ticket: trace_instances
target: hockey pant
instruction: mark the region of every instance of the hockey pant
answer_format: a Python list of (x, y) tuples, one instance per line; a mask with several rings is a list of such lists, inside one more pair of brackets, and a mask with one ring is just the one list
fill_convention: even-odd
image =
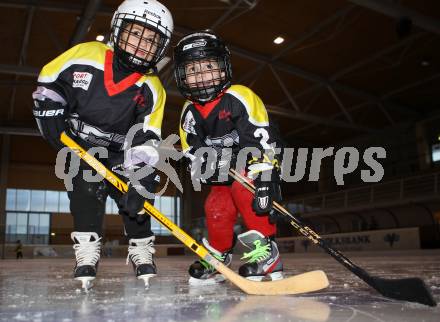
[(271, 236), (276, 234), (276, 225), (269, 222), (268, 216), (257, 216), (252, 208), (253, 195), (238, 182), (234, 182), (231, 186), (212, 186), (209, 194), (205, 202), (205, 213), (210, 245), (220, 252), (224, 252), (232, 248), (233, 244), (233, 228), (237, 218), (239, 212), (247, 229), (252, 230), (257, 230), (265, 236)]
[[(73, 216), (74, 226), (74, 230), (80, 232), (94, 232), (102, 237), (102, 230), (103, 220), (106, 208), (106, 200), (109, 195), (118, 205), (118, 200), (123, 194), (104, 179), (98, 182), (87, 182), (83, 176), (84, 170), (91, 170), (90, 166), (81, 160), (78, 174), (73, 179), (73, 190), (68, 192), (68, 196), (70, 200), (70, 210)], [(123, 221), (126, 234), (129, 239), (136, 238), (143, 238), (152, 236), (150, 215), (145, 214), (146, 220), (141, 223), (127, 216), (122, 216)], [(108, 169), (112, 169), (113, 167), (122, 163), (124, 157), (123, 152), (116, 153), (109, 150), (109, 154), (107, 159), (99, 159)], [(141, 184), (150, 192), (154, 194), (157, 183), (154, 179), (157, 174), (153, 173), (141, 180)], [(127, 182), (127, 177), (119, 176), (123, 181)], [(155, 200), (147, 200), (153, 205)], [(96, 176), (96, 171), (92, 170), (92, 174)]]

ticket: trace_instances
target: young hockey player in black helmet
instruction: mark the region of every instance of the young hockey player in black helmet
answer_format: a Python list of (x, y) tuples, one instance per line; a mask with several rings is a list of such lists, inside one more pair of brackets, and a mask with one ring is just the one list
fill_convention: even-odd
[[(274, 148), (279, 145), (263, 102), (251, 89), (241, 85), (231, 85), (232, 76), (229, 50), (221, 38), (209, 31), (202, 31), (187, 35), (174, 47), (175, 75), (178, 88), (186, 99), (181, 116), (180, 129), (181, 144), (186, 157), (195, 165), (201, 161), (202, 167), (207, 167), (202, 161), (197, 159), (197, 149), (211, 147), (216, 151), (217, 160), (226, 160), (222, 154), (229, 150), (233, 160), (241, 148), (252, 147), (261, 152), (260, 156), (248, 160), (246, 173), (253, 181), (256, 187), (255, 197), (237, 182), (220, 180), (220, 170), (224, 162), (217, 162), (215, 174), (204, 182), (211, 185), (211, 190), (205, 202), (205, 211), (209, 240), (202, 241), (214, 256), (229, 266), (232, 256), (231, 252), (234, 242), (233, 228), (239, 211), (249, 231), (239, 235), (238, 239), (248, 250), (242, 258), (247, 262), (239, 268), (240, 275), (252, 280), (260, 280), (267, 276), (274, 280), (282, 278), (283, 267), (274, 237), (276, 230), (275, 224), (270, 221), (268, 215), (272, 209), (272, 200), (280, 201), (279, 172), (278, 161), (275, 157)], [(222, 281), (223, 277), (204, 261), (198, 260), (189, 267), (190, 284), (207, 284)]]
[[(159, 140), (166, 96), (162, 84), (155, 73), (157, 63), (164, 57), (173, 29), (173, 19), (167, 8), (157, 1), (125, 0), (114, 13), (111, 23), (111, 34), (109, 43), (91, 42), (80, 44), (68, 50), (43, 67), (38, 79), (38, 87), (33, 94), (34, 104), (34, 114), (43, 137), (56, 149), (63, 148), (59, 134), (64, 131), (85, 148), (98, 146), (107, 148), (108, 158), (100, 160), (109, 168), (114, 169), (121, 165), (124, 170), (133, 170), (146, 165), (154, 166), (157, 156), (154, 149), (143, 145), (148, 141)], [(102, 223), (107, 195), (111, 196), (118, 204), (119, 211), (123, 216), (124, 227), (129, 243), (127, 263), (131, 261), (137, 277), (144, 280), (147, 287), (149, 278), (156, 275), (156, 268), (152, 258), (154, 251), (150, 217), (141, 214), (145, 198), (135, 190), (141, 187), (154, 194), (157, 178), (154, 173), (140, 180), (140, 185), (129, 184), (129, 191), (122, 196), (117, 190), (103, 181), (91, 182), (83, 177), (84, 170), (91, 169), (81, 161), (79, 174), (73, 178), (73, 190), (68, 192), (70, 207), (74, 220), (74, 231), (71, 235), (76, 257), (74, 279), (82, 281), (84, 288), (89, 288), (96, 275), (101, 249)], [(143, 128), (135, 134), (133, 142), (124, 148), (125, 137), (134, 124)]]

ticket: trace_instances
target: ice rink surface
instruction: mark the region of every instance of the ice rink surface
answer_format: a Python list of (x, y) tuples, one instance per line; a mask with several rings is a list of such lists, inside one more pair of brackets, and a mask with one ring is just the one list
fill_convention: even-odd
[[(73, 260), (66, 259), (0, 260), (0, 321), (55, 321), (59, 322), (78, 321), (84, 322), (137, 321), (231, 321), (249, 322), (260, 321), (323, 321), (346, 322), (354, 321), (407, 322), (440, 321), (440, 306), (430, 307), (413, 303), (395, 301), (383, 297), (326, 254), (282, 254), (286, 276), (322, 268), (329, 277), (331, 287), (318, 292), (296, 296), (247, 296), (228, 282), (217, 286), (194, 287), (188, 285), (187, 268), (195, 258), (191, 256), (179, 256), (156, 259), (159, 275), (151, 281), (150, 289), (145, 290), (142, 282), (135, 278), (131, 266), (126, 266), (124, 258), (102, 259), (94, 288), (87, 294), (80, 289), (80, 284), (72, 279)], [(373, 275), (387, 278), (422, 277), (434, 295), (435, 301), (440, 302), (440, 250), (429, 250), (393, 253), (346, 253), (347, 257)], [(237, 268), (240, 263), (236, 256), (232, 267)]]

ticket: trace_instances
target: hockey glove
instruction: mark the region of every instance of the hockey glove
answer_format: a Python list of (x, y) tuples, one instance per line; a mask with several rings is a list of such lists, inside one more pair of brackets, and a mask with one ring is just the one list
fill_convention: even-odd
[(65, 107), (59, 102), (55, 102), (49, 99), (40, 100), (35, 97), (42, 95), (37, 90), (34, 94), (34, 102), (33, 113), (37, 123), (39, 130), (43, 137), (52, 147), (58, 151), (62, 149), (65, 145), (60, 142), (60, 136), (62, 132), (66, 130), (68, 126), (65, 120)]
[(138, 193), (133, 185), (129, 184), (129, 187), (127, 192), (120, 197), (118, 204), (119, 210), (119, 214), (124, 215), (136, 220), (140, 224), (146, 220), (147, 216), (143, 207), (145, 200), (143, 196)]
[(258, 180), (254, 182), (255, 188), (255, 193), (252, 205), (253, 209), (257, 215), (269, 215), (270, 222), (276, 221), (277, 213), (272, 205), (274, 201), (279, 202), (281, 201), (281, 191), (279, 183), (275, 182), (262, 182)]
[(250, 160), (248, 167), (248, 177), (254, 180), (255, 192), (252, 206), (257, 215), (261, 216), (268, 215), (271, 223), (276, 222), (277, 217), (277, 213), (272, 206), (274, 201), (281, 202), (281, 191), (279, 181), (279, 172), (276, 162), (270, 162), (259, 160)]
[(154, 140), (149, 140), (146, 144), (132, 147), (125, 152), (123, 168), (127, 170), (133, 170), (138, 169), (146, 165), (153, 167), (156, 165), (159, 160), (159, 154), (157, 148), (158, 143)]

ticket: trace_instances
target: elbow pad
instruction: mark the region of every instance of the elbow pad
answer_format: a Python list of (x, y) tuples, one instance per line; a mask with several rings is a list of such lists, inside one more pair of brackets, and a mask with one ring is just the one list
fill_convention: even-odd
[(64, 145), (61, 143), (60, 138), (61, 133), (67, 129), (66, 116), (66, 108), (59, 102), (55, 102), (49, 99), (45, 99), (44, 101), (38, 100), (34, 100), (33, 113), (37, 123), (40, 132), (44, 138), (53, 147), (57, 150), (60, 150)]

